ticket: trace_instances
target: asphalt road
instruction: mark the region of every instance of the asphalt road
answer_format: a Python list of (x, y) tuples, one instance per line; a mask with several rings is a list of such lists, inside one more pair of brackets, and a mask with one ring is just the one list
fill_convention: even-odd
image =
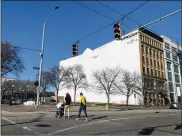
[(181, 112), (180, 110), (161, 110), (156, 114), (154, 110), (148, 111), (132, 110), (134, 111), (118, 111), (96, 112), (90, 112), (88, 117), (89, 121), (87, 123), (82, 117), (79, 121), (75, 121), (76, 113), (72, 113), (71, 118), (69, 119), (63, 119), (55, 118), (55, 113), (20, 113), (22, 114), (16, 113), (10, 113), (2, 114), (1, 123), (1, 131), (2, 135), (163, 135), (167, 136), (168, 135), (177, 136), (182, 135)]

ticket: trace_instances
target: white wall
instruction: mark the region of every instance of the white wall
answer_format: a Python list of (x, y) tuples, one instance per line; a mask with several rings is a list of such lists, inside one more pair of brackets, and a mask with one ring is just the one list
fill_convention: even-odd
[[(138, 34), (130, 38), (126, 39), (122, 41), (117, 41), (115, 40), (108, 43), (100, 47), (93, 50), (87, 48), (82, 54), (76, 57), (70, 58), (66, 60), (60, 61), (60, 66), (70, 66), (76, 64), (81, 64), (84, 68), (85, 74), (86, 72), (88, 82), (90, 83), (91, 81), (91, 77), (92, 71), (108, 67), (113, 67), (120, 66), (120, 68), (126, 69), (132, 71), (140, 72), (140, 64), (139, 51), (139, 47)], [(88, 102), (107, 102), (107, 100), (106, 95), (93, 92), (83, 90), (79, 89), (76, 96), (76, 101), (80, 100), (79, 99), (79, 93), (82, 92), (86, 97)], [(125, 104), (126, 98), (125, 96), (121, 96), (117, 95), (119, 96), (111, 96), (110, 101), (112, 103), (121, 103)], [(65, 89), (59, 91), (59, 95), (65, 95), (68, 91), (71, 95), (73, 99), (73, 90), (69, 90)], [(131, 104), (136, 104), (134, 103), (138, 101), (136, 100), (135, 100), (133, 95), (132, 95), (129, 100), (130, 105)]]

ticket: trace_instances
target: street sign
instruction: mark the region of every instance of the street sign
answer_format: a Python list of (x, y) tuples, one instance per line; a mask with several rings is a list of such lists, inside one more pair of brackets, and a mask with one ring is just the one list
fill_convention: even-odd
[(41, 69), (38, 67), (33, 67), (33, 69), (37, 70)]

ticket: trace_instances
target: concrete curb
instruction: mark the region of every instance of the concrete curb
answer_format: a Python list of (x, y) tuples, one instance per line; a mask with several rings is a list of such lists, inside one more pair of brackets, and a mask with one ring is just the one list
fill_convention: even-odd
[[(97, 113), (99, 112), (112, 113), (110, 112), (115, 113), (151, 113), (151, 112), (156, 114), (156, 112), (163, 113), (179, 112), (181, 111), (179, 110), (163, 109), (149, 109), (145, 110), (125, 110), (121, 111), (113, 110), (90, 110), (86, 111), (92, 113), (96, 112)], [(31, 111), (27, 112), (21, 111), (22, 112), (16, 111), (17, 112), (11, 111), (6, 111), (2, 110), (1, 113), (4, 114), (16, 114), (20, 115), (29, 114), (39, 114), (43, 113), (47, 114), (51, 114), (56, 112), (56, 110), (52, 111), (54, 110), (37, 111)], [(78, 110), (72, 110), (74, 111), (69, 111), (73, 113), (78, 113)]]

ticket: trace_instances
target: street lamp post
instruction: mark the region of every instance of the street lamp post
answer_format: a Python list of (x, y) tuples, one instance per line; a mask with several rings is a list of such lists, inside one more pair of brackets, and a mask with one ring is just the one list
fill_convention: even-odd
[(41, 78), (42, 74), (43, 60), (44, 48), (44, 44), (45, 30), (47, 21), (49, 20), (51, 16), (54, 11), (55, 10), (59, 8), (59, 6), (58, 6), (54, 7), (54, 8), (50, 13), (43, 25), (43, 30), (42, 43), (42, 47), (40, 55), (40, 62), (39, 77), (39, 83), (38, 88), (40, 89), (37, 89), (37, 101), (36, 106), (40, 105), (39, 104), (39, 96), (41, 85)]

